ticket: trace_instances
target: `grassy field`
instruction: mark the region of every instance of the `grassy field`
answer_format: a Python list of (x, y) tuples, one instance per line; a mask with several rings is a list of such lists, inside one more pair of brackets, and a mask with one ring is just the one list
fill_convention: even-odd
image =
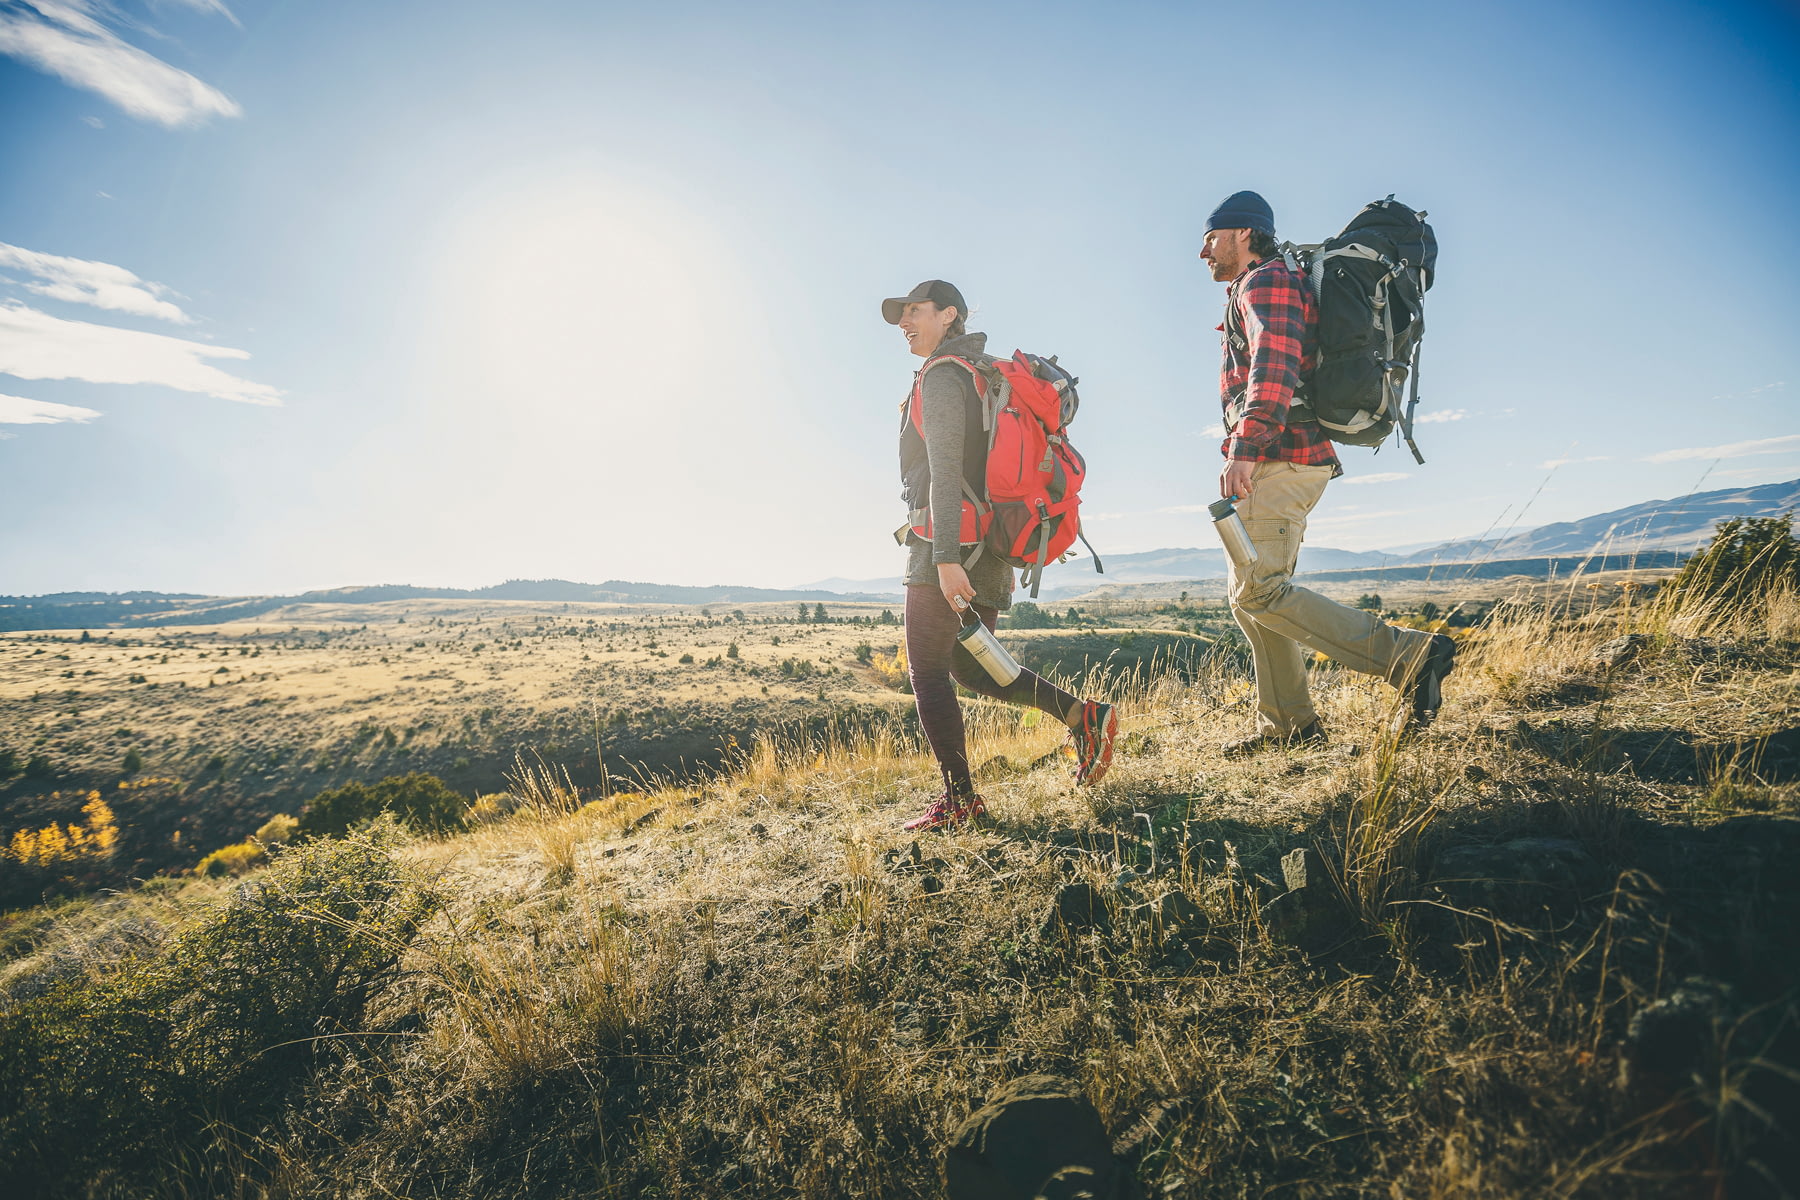
[[(98, 788), (116, 811), (123, 836), (112, 882), (190, 865), (202, 854), (248, 835), (276, 812), (294, 813), (320, 790), (417, 770), (436, 774), (470, 797), (504, 790), (520, 756), (560, 768), (591, 792), (641, 787), (650, 779), (702, 778), (762, 732), (912, 721), (893, 610), (878, 604), (815, 606), (755, 605), (740, 608), (413, 601), (389, 604), (297, 607), (265, 621), (153, 631), (67, 631), (0, 634), (0, 756), (11, 754), (12, 771), (0, 771), (0, 842), (17, 830), (77, 819), (87, 796)], [(1014, 639), (1028, 663), (1068, 679), (1100, 666), (1113, 674), (1162, 669), (1168, 654), (1190, 662), (1228, 622), (1217, 609), (1136, 605), (1097, 611), (1079, 625), (1019, 632)]]
[[(190, 879), (12, 913), (0, 982), (0, 1088), (18, 1099), (0, 1118), (12, 1182), (51, 1196), (912, 1196), (937, 1194), (950, 1134), (1003, 1081), (1038, 1070), (1066, 1076), (1092, 1098), (1149, 1196), (1770, 1197), (1794, 1194), (1799, 1097), (1800, 607), (1788, 591), (1729, 607), (1666, 605), (1568, 586), (1499, 608), (1466, 630), (1445, 713), (1423, 737), (1395, 742), (1391, 690), (1325, 665), (1315, 676), (1330, 746), (1224, 762), (1216, 745), (1247, 726), (1248, 679), (1229, 651), (1162, 672), (1170, 647), (1213, 645), (1207, 610), (1140, 610), (1131, 624), (1009, 633), (1016, 647), (1111, 663), (1088, 677), (1126, 707), (1116, 768), (1098, 790), (1072, 788), (1056, 729), (995, 705), (969, 705), (989, 823), (916, 842), (898, 829), (937, 789), (935, 772), (900, 723), (763, 724), (725, 773), (681, 785), (598, 788), (557, 763), (514, 773), (516, 807), (445, 840), (389, 833), (307, 843), (238, 881)], [(141, 667), (147, 648), (18, 640), (7, 644), (7, 703), (53, 725), (21, 688), (21, 654), (66, 653), (101, 714), (144, 673), (203, 740), (209, 695), (270, 696), (300, 757), (338, 745), (378, 712), (396, 744), (359, 750), (372, 770), (409, 743), (416, 761), (480, 746), (482, 725), (440, 724), (510, 679), (542, 705), (593, 705), (562, 675), (606, 661), (674, 704), (844, 704), (905, 703), (855, 651), (892, 627), (660, 612), (549, 624), (498, 611), (467, 627), (417, 610), (390, 621), (265, 630), (263, 644), (185, 632), (160, 677)], [(782, 678), (780, 662), (803, 657), (833, 675)], [(206, 686), (213, 664), (269, 679)], [(705, 668), (736, 639), (741, 667)]]

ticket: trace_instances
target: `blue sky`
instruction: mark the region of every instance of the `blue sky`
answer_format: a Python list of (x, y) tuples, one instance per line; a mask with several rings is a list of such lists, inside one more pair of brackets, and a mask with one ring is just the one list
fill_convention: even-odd
[(1692, 490), (1800, 477), (1800, 298), (1787, 254), (1800, 211), (1800, 14), (1792, 3), (1391, 3), (1379, 11), (1322, 3), (511, 3), (313, 0), (0, 0), (0, 592), (146, 588), (244, 594), (389, 581), (473, 587), (521, 576), (777, 585), (897, 571), (896, 408), (915, 364), (876, 303), (930, 276), (961, 284), (996, 349), (1057, 353), (1081, 375), (1089, 535), (1100, 552), (1211, 544), (1202, 506), (1217, 494), (1217, 333), (1222, 294), (1195, 258), (1206, 211), (1239, 187), (1264, 192), (1286, 237), (1315, 241), (1388, 192), (1429, 212), (1443, 246), (1422, 372), (1424, 464), (1352, 448), (1308, 535), (1314, 544), (1369, 549), (1550, 522)]

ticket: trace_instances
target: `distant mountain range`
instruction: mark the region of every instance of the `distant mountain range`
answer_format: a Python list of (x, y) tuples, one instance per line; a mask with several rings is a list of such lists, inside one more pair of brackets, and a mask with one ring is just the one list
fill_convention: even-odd
[[(560, 580), (514, 580), (478, 590), (386, 585), (319, 590), (291, 596), (210, 597), (189, 593), (63, 593), (35, 597), (0, 596), (0, 631), (207, 624), (260, 617), (297, 604), (353, 605), (417, 599), (501, 600), (695, 605), (765, 602), (897, 601), (903, 581), (895, 576), (860, 580), (830, 578), (787, 590), (723, 585), (697, 587), (611, 580), (597, 585)], [(1666, 565), (1707, 543), (1719, 522), (1734, 517), (1769, 517), (1800, 509), (1800, 479), (1783, 483), (1702, 493), (1671, 500), (1653, 500), (1572, 522), (1552, 524), (1498, 538), (1459, 540), (1406, 551), (1351, 551), (1309, 546), (1302, 548), (1299, 567), (1302, 573), (1421, 568), (1450, 563), (1480, 564), (1512, 574), (1531, 574), (1531, 562), (1567, 571), (1569, 561), (1602, 554), (1607, 565), (1623, 566), (1635, 555), (1642, 564)], [(1063, 599), (1088, 593), (1101, 586), (1217, 579), (1225, 574), (1223, 551), (1213, 547), (1164, 549), (1104, 556), (1105, 575), (1095, 575), (1081, 558), (1056, 573), (1056, 586), (1044, 589), (1043, 599)]]
[(420, 599), (513, 600), (540, 602), (602, 602), (648, 604), (723, 604), (777, 601), (831, 602), (898, 600), (898, 591), (886, 594), (841, 593), (819, 589), (774, 589), (721, 585), (703, 587), (655, 584), (613, 580), (597, 585), (560, 580), (514, 580), (480, 589), (429, 588), (406, 585), (382, 585), (319, 590), (288, 596), (224, 597), (146, 592), (118, 593), (61, 593), (34, 597), (0, 596), (0, 630), (148, 627), (206, 624), (257, 618), (296, 605), (355, 605)]
[(1551, 524), (1497, 539), (1453, 542), (1409, 555), (1409, 561), (1471, 561), (1488, 558), (1513, 558), (1596, 553), (1618, 554), (1645, 551), (1691, 551), (1708, 544), (1719, 522), (1734, 517), (1774, 517), (1800, 508), (1800, 479), (1783, 483), (1699, 493), (1676, 499), (1650, 501), (1572, 522)]
[[(1298, 568), (1301, 573), (1339, 572), (1364, 568), (1419, 567), (1450, 563), (1515, 563), (1514, 573), (1530, 573), (1517, 566), (1518, 560), (1579, 558), (1599, 553), (1609, 561), (1656, 552), (1690, 552), (1706, 544), (1722, 519), (1775, 516), (1800, 508), (1800, 479), (1784, 483), (1701, 493), (1671, 500), (1653, 500), (1571, 522), (1548, 525), (1492, 539), (1470, 539), (1388, 550), (1353, 551), (1303, 545)], [(1218, 547), (1166, 549), (1103, 555), (1105, 574), (1096, 576), (1085, 558), (1074, 560), (1052, 574), (1043, 598), (1062, 599), (1085, 594), (1102, 585), (1198, 581), (1225, 577), (1224, 552)], [(828, 590), (897, 591), (903, 583), (898, 576), (865, 580), (829, 579), (806, 586)]]

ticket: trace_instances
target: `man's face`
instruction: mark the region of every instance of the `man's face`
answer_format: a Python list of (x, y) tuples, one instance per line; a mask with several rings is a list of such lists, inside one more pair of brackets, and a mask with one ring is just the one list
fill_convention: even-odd
[(1219, 229), (1205, 233), (1200, 258), (1207, 262), (1215, 281), (1228, 282), (1236, 277), (1250, 262), (1249, 245), (1251, 230), (1245, 229)]

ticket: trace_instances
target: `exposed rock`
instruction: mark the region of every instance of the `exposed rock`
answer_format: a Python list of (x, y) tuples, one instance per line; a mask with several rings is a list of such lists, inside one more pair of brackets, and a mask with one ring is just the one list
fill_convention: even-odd
[(1577, 842), (1556, 838), (1519, 838), (1497, 845), (1468, 844), (1450, 847), (1438, 855), (1432, 874), (1438, 889), (1454, 907), (1518, 915), (1563, 907), (1577, 900), (1593, 879), (1597, 867), (1591, 855)]
[(1111, 915), (1108, 900), (1098, 888), (1086, 881), (1075, 881), (1063, 885), (1058, 891), (1046, 916), (1042, 932), (1046, 938), (1095, 930), (1105, 930), (1111, 928)]
[(1637, 656), (1649, 640), (1645, 634), (1631, 633), (1611, 640), (1596, 649), (1590, 657), (1590, 661), (1610, 670), (1621, 666)]
[(1732, 989), (1727, 985), (1707, 979), (1689, 978), (1672, 993), (1638, 1011), (1630, 1020), (1624, 1039), (1624, 1068), (1628, 1084), (1651, 1087), (1660, 1092), (1671, 1092), (1705, 1069), (1708, 1061), (1716, 1057), (1722, 1030), (1732, 1004)]
[(1093, 1105), (1071, 1082), (1054, 1076), (1030, 1075), (1006, 1083), (956, 1131), (945, 1159), (946, 1200), (1074, 1200), (1086, 1194), (1096, 1200), (1135, 1200), (1140, 1194), (1135, 1181), (1112, 1154), (1110, 1139)]
[(1281, 864), (1285, 886), (1288, 891), (1294, 891), (1325, 882), (1323, 864), (1316, 851), (1309, 847), (1298, 847), (1282, 857)]
[(1354, 922), (1344, 908), (1326, 873), (1324, 863), (1312, 847), (1298, 847), (1282, 857), (1281, 866), (1286, 890), (1262, 906), (1259, 915), (1265, 929), (1271, 937), (1294, 946), (1309, 955), (1323, 953), (1346, 939), (1353, 932)]
[(1164, 938), (1189, 938), (1206, 935), (1210, 928), (1210, 918), (1182, 892), (1173, 891), (1163, 895), (1146, 907), (1156, 932)]

